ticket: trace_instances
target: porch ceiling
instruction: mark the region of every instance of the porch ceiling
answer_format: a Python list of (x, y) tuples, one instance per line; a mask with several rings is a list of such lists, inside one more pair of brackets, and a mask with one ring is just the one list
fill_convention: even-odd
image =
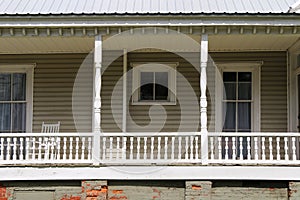
[(272, 51), (282, 51), (286, 50), (290, 47), (299, 39), (299, 35), (246, 35), (248, 36), (242, 35), (213, 35), (209, 37), (209, 50), (212, 51), (265, 51), (263, 50)]
[[(86, 53), (92, 51), (94, 46), (94, 37), (0, 37), (0, 54), (33, 54), (56, 53)], [(299, 39), (299, 35), (236, 35), (209, 35), (209, 51), (282, 51), (286, 50), (291, 46)], [(156, 43), (162, 42), (166, 45), (170, 44), (168, 50), (180, 51), (195, 51), (194, 47), (188, 48), (185, 42), (180, 42), (177, 37), (165, 35), (164, 37), (158, 36), (159, 37), (147, 36), (144, 37), (150, 37), (146, 40), (151, 44), (155, 43), (155, 38), (157, 39)], [(123, 42), (118, 39), (113, 42), (108, 43), (104, 43), (104, 48), (110, 50), (119, 50), (126, 47), (127, 42)], [(143, 44), (139, 42), (140, 35), (137, 37), (133, 35), (132, 37), (136, 44)], [(199, 43), (201, 36), (193, 35), (190, 37)], [(163, 39), (166, 37), (172, 38), (167, 42)], [(176, 49), (174, 48), (179, 46), (183, 49)], [(109, 37), (104, 37), (105, 41)], [(125, 40), (130, 41), (127, 37)]]
[(94, 37), (8, 37), (0, 37), (0, 54), (33, 54), (56, 53), (72, 53), (70, 52), (79, 53), (83, 53), (88, 52), (93, 49), (94, 45)]

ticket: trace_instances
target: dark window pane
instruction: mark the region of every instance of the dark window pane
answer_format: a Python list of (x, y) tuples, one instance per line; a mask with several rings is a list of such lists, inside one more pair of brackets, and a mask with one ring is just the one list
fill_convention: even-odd
[(251, 100), (252, 98), (252, 87), (251, 89), (252, 84), (250, 83), (239, 83), (238, 86), (239, 90), (238, 88), (238, 99), (241, 100)]
[(0, 74), (0, 101), (10, 101), (11, 99), (11, 74)]
[(236, 128), (236, 103), (223, 103), (223, 112), (225, 117), (223, 125), (223, 131), (227, 131), (235, 132)]
[(241, 82), (251, 82), (252, 81), (252, 77), (251, 72), (239, 72), (238, 75), (238, 81)]
[(13, 100), (16, 101), (25, 100), (26, 98), (26, 74), (22, 73), (15, 73), (17, 74), (13, 74)]
[(225, 91), (223, 93), (223, 99), (226, 100), (235, 100), (236, 98), (236, 83), (228, 83), (224, 82), (224, 87)]
[(168, 100), (168, 72), (156, 72), (155, 75), (155, 100)]
[(140, 100), (154, 100), (153, 96), (154, 88), (154, 73), (152, 72), (141, 72), (141, 77), (140, 81), (141, 85), (140, 90)]
[(223, 72), (223, 81), (226, 82), (236, 82), (236, 72)]
[(11, 132), (11, 104), (5, 103), (1, 104), (0, 105), (0, 132)]
[(25, 132), (26, 130), (26, 104), (24, 103), (15, 103), (17, 104), (13, 104), (13, 121), (12, 125), (13, 132)]
[(251, 104), (250, 102), (248, 103), (238, 103), (238, 128), (239, 130), (237, 131), (251, 131)]

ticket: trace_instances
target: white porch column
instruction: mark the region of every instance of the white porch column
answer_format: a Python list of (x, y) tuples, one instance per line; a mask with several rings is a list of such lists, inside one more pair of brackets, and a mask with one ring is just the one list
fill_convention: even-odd
[(206, 70), (208, 58), (208, 35), (206, 34), (201, 36), (200, 63), (201, 74), (200, 75), (200, 87), (201, 91), (200, 102), (201, 122), (201, 158), (203, 166), (208, 164), (208, 141), (207, 120), (207, 99), (206, 95), (207, 79)]
[(94, 95), (93, 104), (94, 108), (93, 111), (93, 130), (94, 134), (93, 147), (93, 156), (94, 164), (99, 164), (100, 156), (100, 143), (101, 123), (101, 77), (102, 57), (102, 39), (101, 35), (95, 36), (94, 60)]
[(126, 127), (127, 123), (127, 49), (124, 49), (123, 54), (123, 103), (122, 101), (123, 105), (122, 122), (122, 132), (126, 132), (127, 126)]

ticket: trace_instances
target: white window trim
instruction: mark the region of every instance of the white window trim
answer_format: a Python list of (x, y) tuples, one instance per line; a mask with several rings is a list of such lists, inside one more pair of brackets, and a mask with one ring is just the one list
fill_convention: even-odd
[(262, 62), (231, 62), (229, 63), (216, 63), (218, 70), (216, 70), (215, 77), (216, 90), (215, 91), (215, 128), (216, 132), (222, 132), (222, 121), (223, 123), (222, 103), (221, 99), (223, 99), (223, 87), (222, 76), (223, 72), (252, 72), (253, 76), (252, 77), (252, 87), (253, 107), (251, 115), (251, 130), (254, 132), (260, 132), (260, 124), (261, 119), (260, 118), (261, 114), (260, 103), (260, 84), (261, 80), (260, 75)]
[(27, 101), (26, 108), (26, 132), (30, 133), (31, 131), (32, 133), (32, 129), (33, 109), (33, 90), (34, 72), (35, 64), (23, 64), (25, 65), (19, 64), (1, 64), (0, 67), (0, 73), (26, 73), (26, 103)]
[[(133, 91), (132, 98), (132, 105), (176, 105), (176, 91), (177, 83), (176, 85), (177, 80), (176, 79), (177, 73), (176, 68), (178, 65), (178, 63), (156, 63), (152, 62), (154, 63), (131, 63), (131, 67), (133, 68), (133, 72), (132, 93)], [(168, 72), (168, 86), (169, 90), (173, 93), (170, 97), (170, 101), (139, 101), (139, 90), (138, 90), (140, 86), (140, 73), (142, 72)]]

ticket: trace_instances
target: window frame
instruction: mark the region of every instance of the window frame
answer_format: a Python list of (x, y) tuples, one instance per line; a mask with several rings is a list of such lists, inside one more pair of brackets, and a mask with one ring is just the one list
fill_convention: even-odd
[[(177, 77), (176, 79), (177, 69), (178, 63), (158, 63), (152, 62), (154, 63), (131, 63), (131, 67), (133, 68), (132, 91), (132, 100), (131, 104), (134, 105), (176, 105), (176, 87)], [(143, 72), (167, 72), (168, 74), (168, 91), (171, 91), (171, 94), (168, 94), (169, 100), (152, 100), (146, 101), (147, 100), (140, 101), (139, 99), (140, 93), (140, 89), (141, 73)]]
[(28, 133), (32, 132), (32, 128), (33, 110), (33, 89), (34, 73), (34, 69), (36, 66), (36, 64), (1, 64), (0, 67), (0, 73), (25, 73), (26, 75), (26, 100), (25, 98), (26, 106), (26, 132)]
[(216, 83), (215, 98), (215, 128), (216, 132), (222, 132), (223, 128), (223, 109), (222, 105), (223, 101), (223, 72), (252, 72), (252, 102), (253, 108), (251, 108), (251, 132), (260, 132), (261, 119), (260, 98), (261, 98), (260, 93), (260, 84), (261, 80), (260, 75), (262, 62), (231, 62), (229, 63), (216, 63), (217, 67), (215, 78)]

